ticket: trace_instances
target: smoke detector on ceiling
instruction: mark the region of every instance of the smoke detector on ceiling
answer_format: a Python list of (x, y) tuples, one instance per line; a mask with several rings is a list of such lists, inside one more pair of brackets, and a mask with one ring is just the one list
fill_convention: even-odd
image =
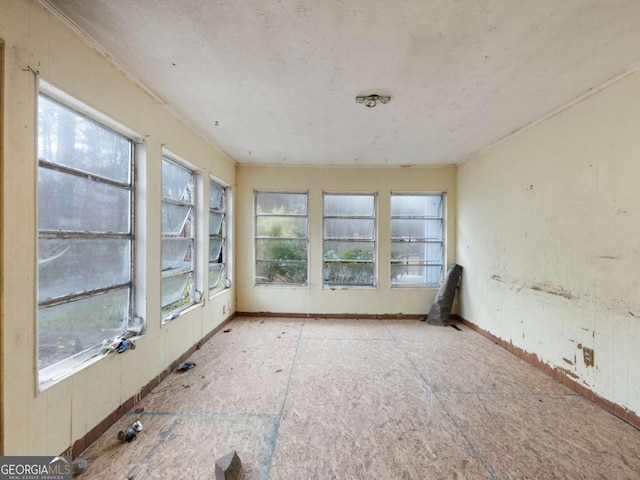
[(364, 96), (356, 96), (356, 103), (360, 104), (364, 104), (367, 108), (372, 108), (376, 106), (378, 102), (385, 104), (389, 103), (391, 96), (383, 96), (376, 94)]

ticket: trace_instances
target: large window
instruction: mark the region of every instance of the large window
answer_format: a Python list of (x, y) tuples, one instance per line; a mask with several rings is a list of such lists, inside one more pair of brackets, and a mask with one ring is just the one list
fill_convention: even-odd
[(308, 258), (307, 193), (287, 193), (255, 192), (255, 278), (256, 284), (286, 284), (305, 285), (307, 281)]
[(199, 300), (200, 295), (196, 292), (194, 275), (195, 263), (195, 235), (196, 229), (195, 222), (196, 218), (195, 211), (196, 194), (195, 183), (195, 172), (170, 158), (164, 155), (162, 163), (162, 305), (162, 315), (163, 321), (173, 319), (184, 309)]
[(225, 187), (211, 180), (209, 190), (210, 190), (209, 215), (209, 287), (211, 294), (224, 289), (228, 284), (226, 266), (227, 247), (226, 243), (227, 221), (226, 215), (227, 191)]
[(438, 287), (442, 281), (444, 258), (444, 224), (443, 220), (444, 202), (444, 194), (392, 194), (391, 199), (391, 285), (398, 287), (403, 286)]
[(325, 193), (323, 201), (324, 205), (324, 259), (323, 276), (325, 285), (366, 286), (375, 286), (376, 282), (375, 268), (376, 246), (376, 196), (372, 194), (331, 194)]
[(132, 140), (41, 93), (38, 98), (38, 362), (40, 385), (53, 381), (75, 365), (98, 353), (103, 340), (125, 333), (133, 316), (133, 158), (134, 146)]

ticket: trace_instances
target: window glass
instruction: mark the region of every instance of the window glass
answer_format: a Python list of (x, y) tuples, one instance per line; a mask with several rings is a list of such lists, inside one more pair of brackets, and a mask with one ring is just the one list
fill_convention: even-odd
[(209, 274), (208, 278), (210, 292), (215, 292), (220, 291), (228, 287), (229, 283), (224, 281), (226, 277), (227, 253), (226, 243), (227, 239), (226, 210), (227, 189), (218, 183), (211, 181), (209, 188)]
[(38, 306), (38, 363), (40, 385), (47, 384), (78, 363), (95, 355), (105, 339), (124, 334), (132, 317), (133, 239), (132, 230), (133, 174), (133, 141), (41, 93), (38, 97)]
[(438, 287), (442, 281), (444, 258), (444, 221), (443, 214), (444, 194), (392, 194), (391, 199), (391, 286), (432, 287)]
[(255, 257), (256, 261), (255, 270), (255, 278), (256, 284), (280, 284), (303, 285), (307, 283), (308, 277), (308, 237), (307, 194), (287, 193), (255, 192)]
[(366, 286), (374, 286), (376, 282), (375, 259), (376, 243), (375, 194), (328, 194), (324, 193), (324, 218), (323, 226), (324, 236), (323, 255), (324, 259), (323, 276), (325, 285)]
[(196, 302), (197, 296), (194, 282), (195, 250), (195, 173), (188, 168), (179, 164), (165, 155), (162, 162), (162, 297), (161, 304), (163, 322), (176, 317), (182, 310)]

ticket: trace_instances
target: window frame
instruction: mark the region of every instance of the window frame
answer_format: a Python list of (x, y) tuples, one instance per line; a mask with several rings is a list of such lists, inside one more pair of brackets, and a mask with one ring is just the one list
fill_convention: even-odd
[[(362, 288), (367, 289), (374, 288), (378, 288), (379, 283), (378, 272), (378, 239), (379, 235), (378, 230), (378, 192), (340, 192), (322, 191), (322, 216), (323, 220), (322, 225), (322, 282), (323, 288), (333, 289), (338, 288)], [(328, 283), (325, 272), (327, 268), (328, 263), (352, 264), (365, 263), (371, 263), (373, 272), (371, 284)], [(325, 200), (327, 196), (354, 196), (372, 197), (373, 201), (373, 211), (372, 216), (352, 215), (325, 215)], [(372, 239), (360, 239), (344, 237), (327, 237), (325, 234), (325, 224), (327, 219), (351, 219), (356, 220), (360, 219), (373, 220), (373, 235)], [(325, 257), (325, 243), (333, 241), (339, 242), (364, 243), (373, 243), (373, 248), (371, 261), (348, 260), (328, 261)]]
[(220, 262), (223, 266), (218, 285), (212, 287), (209, 281), (209, 272), (210, 267), (213, 263), (209, 253), (207, 264), (207, 285), (209, 293), (209, 297), (211, 298), (225, 291), (231, 286), (229, 261), (228, 262), (230, 248), (229, 241), (229, 211), (231, 187), (210, 175), (209, 182), (209, 193), (213, 184), (222, 189), (223, 193), (222, 200), (222, 210), (211, 208), (211, 200), (209, 197), (208, 209), (208, 213), (222, 213), (223, 217), (221, 225), (222, 232), (222, 236), (212, 235), (210, 229), (208, 232), (209, 249), (211, 248), (211, 238), (221, 238), (222, 242), (221, 251), (222, 261)]
[[(202, 223), (202, 173), (200, 169), (175, 153), (163, 148), (161, 162), (161, 177), (165, 161), (191, 173), (193, 186), (192, 200), (190, 204), (182, 201), (164, 197), (161, 185), (161, 210), (165, 202), (171, 204), (191, 207), (191, 248), (191, 269), (187, 270), (191, 273), (191, 285), (189, 289), (188, 301), (170, 310), (164, 311), (167, 307), (183, 301), (185, 297), (162, 307), (162, 288), (165, 278), (176, 276), (187, 271), (178, 272), (171, 274), (165, 274), (168, 270), (160, 270), (161, 284), (161, 324), (163, 325), (183, 315), (194, 308), (203, 305), (203, 294), (200, 279), (200, 253), (199, 249), (202, 241), (199, 234)], [(166, 238), (185, 238), (178, 235), (167, 235), (161, 229), (161, 242)], [(162, 265), (163, 252), (161, 243), (161, 263)]]
[[(38, 208), (36, 212), (36, 227), (37, 239), (84, 239), (89, 240), (112, 239), (124, 239), (128, 241), (127, 253), (129, 258), (128, 281), (72, 293), (59, 295), (40, 301), (39, 268), (36, 268), (37, 280), (36, 314), (35, 321), (36, 348), (34, 354), (36, 358), (38, 391), (42, 391), (107, 355), (100, 352), (101, 344), (91, 346), (42, 368), (38, 367), (40, 352), (40, 312), (45, 309), (63, 305), (72, 305), (76, 302), (123, 290), (128, 288), (126, 315), (123, 328), (117, 335), (137, 336), (143, 334), (146, 326), (143, 317), (144, 308), (140, 306), (139, 298), (141, 294), (138, 284), (141, 243), (136, 240), (140, 228), (137, 221), (137, 213), (141, 204), (138, 174), (138, 165), (143, 163), (144, 151), (141, 146), (144, 142), (144, 137), (42, 79), (38, 79), (38, 87), (35, 93), (36, 119), (41, 97), (57, 104), (75, 115), (99, 127), (107, 130), (127, 140), (129, 147), (130, 162), (128, 172), (129, 181), (125, 182), (106, 177), (75, 167), (40, 158), (38, 132), (36, 136), (36, 164), (35, 173), (38, 177), (43, 170), (53, 171), (99, 184), (121, 189), (128, 192), (128, 231), (115, 233), (105, 231), (40, 229)], [(39, 186), (36, 186), (36, 206), (41, 193)], [(38, 241), (36, 245), (36, 262), (38, 258)]]
[[(309, 239), (309, 191), (273, 190), (254, 190), (253, 199), (253, 204), (254, 210), (253, 219), (254, 239), (253, 243), (254, 257), (253, 261), (254, 271), (254, 286), (263, 287), (279, 287), (284, 288), (309, 287), (309, 248), (310, 244)], [(281, 263), (284, 261), (278, 261), (258, 260), (258, 240), (283, 240), (304, 241), (306, 244), (306, 258), (304, 262), (300, 261), (287, 261), (290, 263), (304, 263), (306, 271), (305, 281), (301, 283), (267, 282), (259, 282), (258, 267), (259, 262)], [(304, 195), (306, 200), (306, 214), (286, 214), (258, 213), (258, 196), (262, 194), (293, 195)], [(258, 228), (257, 226), (259, 217), (287, 218), (305, 218), (306, 222), (305, 237), (282, 237), (258, 236)]]
[[(389, 279), (391, 288), (401, 288), (438, 289), (443, 281), (445, 273), (445, 267), (447, 255), (447, 238), (446, 234), (447, 230), (446, 222), (447, 214), (447, 191), (426, 191), (424, 192), (391, 192), (390, 199), (390, 220), (389, 227), (390, 237), (390, 277)], [(391, 257), (394, 244), (407, 244), (405, 243), (422, 244), (426, 246), (430, 244), (440, 244), (440, 248), (441, 254), (440, 263), (430, 263), (428, 259), (420, 262), (407, 263), (407, 265), (414, 266), (440, 266), (440, 279), (438, 284), (428, 284), (428, 276), (425, 269), (425, 283), (399, 283), (393, 280), (393, 267), (398, 265)], [(426, 237), (419, 239), (412, 239), (406, 240), (393, 237), (393, 220), (403, 220), (401, 219), (422, 220), (440, 220), (441, 224), (441, 236), (442, 240), (433, 240)], [(440, 197), (441, 205), (441, 216), (423, 215), (393, 215), (391, 205), (394, 197), (401, 197), (401, 196), (424, 197)]]

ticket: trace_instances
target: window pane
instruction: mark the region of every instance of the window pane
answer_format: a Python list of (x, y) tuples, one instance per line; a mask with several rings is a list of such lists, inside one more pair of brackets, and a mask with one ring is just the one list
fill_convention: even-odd
[(210, 209), (223, 210), (224, 206), (223, 197), (224, 192), (224, 188), (212, 182), (210, 185)]
[(224, 216), (222, 213), (218, 213), (210, 212), (209, 217), (209, 235), (221, 235), (221, 227)]
[(324, 241), (324, 260), (328, 262), (331, 261), (365, 261), (369, 262), (373, 261), (375, 244), (374, 242), (351, 242), (329, 241)]
[(256, 236), (267, 237), (290, 237), (306, 238), (307, 234), (307, 217), (289, 217), (267, 216), (256, 217)]
[(188, 238), (162, 238), (162, 271), (184, 267), (189, 268), (191, 267), (190, 258), (190, 248), (192, 244), (192, 239)]
[(442, 243), (414, 243), (404, 242), (396, 243), (395, 242), (391, 244), (391, 261), (392, 265), (397, 262), (404, 262), (441, 263), (442, 259)]
[(209, 249), (209, 262), (218, 262), (220, 256), (223, 243), (223, 239), (219, 238), (210, 238)]
[(324, 282), (329, 284), (338, 285), (359, 285), (368, 286), (374, 284), (374, 267), (373, 263), (344, 264), (338, 263), (326, 263), (324, 267)]
[[(162, 282), (162, 308), (168, 307), (184, 298), (188, 298), (189, 292), (188, 290), (190, 281), (193, 273), (190, 271), (185, 273), (163, 277)], [(180, 305), (175, 306), (177, 309)]]
[(38, 314), (38, 363), (39, 369), (43, 368), (82, 352), (100, 346), (103, 340), (117, 336), (125, 331), (129, 308), (129, 288), (115, 291), (81, 300), (41, 309)]
[(212, 289), (218, 286), (221, 281), (222, 277), (222, 273), (224, 269), (224, 264), (219, 263), (209, 264), (209, 288)]
[(305, 284), (307, 280), (307, 268), (306, 261), (302, 263), (269, 262), (257, 261), (256, 266), (256, 282), (260, 284), (272, 283), (287, 284)]
[(391, 235), (393, 239), (426, 239), (442, 241), (443, 228), (442, 227), (442, 220), (436, 219), (391, 219)]
[[(180, 235), (184, 230), (193, 207), (179, 205), (163, 202), (162, 207), (162, 233), (165, 235)], [(190, 231), (186, 233), (190, 236)]]
[(443, 275), (443, 266), (427, 266), (427, 286), (439, 286), (442, 281)]
[(124, 183), (130, 183), (130, 170), (132, 149), (130, 140), (103, 126), (40, 94), (38, 104), (38, 152), (39, 158), (87, 172), (92, 173)]
[(374, 219), (331, 218), (326, 218), (324, 222), (324, 236), (330, 238), (341, 238), (362, 239), (373, 240), (375, 235), (375, 223)]
[(375, 212), (374, 199), (374, 195), (340, 195), (324, 194), (324, 216), (368, 216), (373, 217)]
[(259, 260), (289, 260), (302, 261), (306, 262), (307, 254), (307, 240), (282, 240), (260, 239), (256, 241), (256, 258)]
[(307, 194), (277, 193), (256, 192), (256, 212), (259, 214), (292, 214), (307, 215)]
[(130, 220), (130, 196), (128, 190), (93, 181), (80, 177), (41, 167), (38, 174), (38, 227), (42, 230), (54, 230), (98, 232), (128, 233)]
[(193, 172), (165, 159), (163, 159), (162, 170), (162, 193), (163, 197), (188, 203), (193, 203)]
[(39, 301), (128, 282), (130, 278), (130, 240), (126, 239), (39, 239), (38, 244), (39, 284)]
[(442, 217), (442, 195), (392, 195), (391, 200), (391, 216), (429, 216)]
[(391, 265), (391, 281), (393, 285), (404, 285), (427, 286), (427, 266), (407, 265)]

